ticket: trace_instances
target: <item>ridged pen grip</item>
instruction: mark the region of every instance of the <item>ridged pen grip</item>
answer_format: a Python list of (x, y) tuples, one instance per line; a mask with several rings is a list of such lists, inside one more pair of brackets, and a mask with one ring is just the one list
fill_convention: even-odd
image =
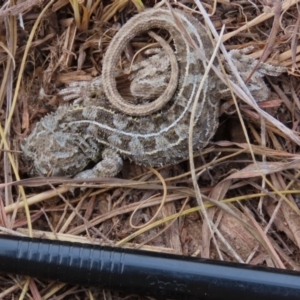
[(115, 289), (135, 294), (147, 295), (164, 299), (206, 299), (257, 300), (261, 299), (265, 300), (300, 299), (300, 273), (290, 271), (209, 260), (183, 256), (128, 249), (104, 247), (93, 245), (38, 239), (23, 238), (10, 236), (0, 235), (0, 272), (12, 273), (76, 284), (91, 286), (108, 289)]

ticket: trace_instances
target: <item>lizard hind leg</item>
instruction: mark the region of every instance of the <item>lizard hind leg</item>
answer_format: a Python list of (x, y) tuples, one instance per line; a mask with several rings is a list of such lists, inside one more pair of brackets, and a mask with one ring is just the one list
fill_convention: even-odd
[(85, 170), (77, 174), (74, 178), (77, 179), (95, 178), (102, 177), (113, 177), (118, 174), (121, 170), (123, 165), (123, 161), (119, 154), (117, 152), (110, 148), (106, 148), (102, 153), (102, 160), (98, 163), (91, 169)]

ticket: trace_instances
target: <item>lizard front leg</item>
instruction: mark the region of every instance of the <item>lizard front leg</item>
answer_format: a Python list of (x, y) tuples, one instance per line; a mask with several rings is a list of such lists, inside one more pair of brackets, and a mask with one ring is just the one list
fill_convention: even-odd
[(112, 149), (108, 148), (106, 148), (102, 153), (102, 160), (94, 166), (94, 168), (83, 171), (77, 174), (74, 178), (77, 179), (98, 178), (96, 177), (113, 177), (119, 173), (122, 168), (123, 164), (123, 161), (119, 154)]

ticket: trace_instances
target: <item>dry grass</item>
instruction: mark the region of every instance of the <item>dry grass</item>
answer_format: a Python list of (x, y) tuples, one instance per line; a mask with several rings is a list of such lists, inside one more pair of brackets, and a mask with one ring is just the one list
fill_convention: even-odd
[[(202, 2), (211, 19), (213, 26), (219, 31), (224, 23), (226, 27), (222, 40), (227, 50), (254, 46), (253, 57), (288, 68), (288, 72), (279, 77), (266, 79), (272, 91), (270, 99), (256, 107), (243, 94), (239, 94), (244, 101), (223, 103), (220, 121), (221, 126), (210, 146), (194, 159), (195, 167), (190, 170), (188, 162), (155, 170), (143, 168), (127, 162), (119, 178), (97, 180), (96, 185), (82, 193), (70, 193), (68, 183), (75, 181), (64, 179), (26, 179), (21, 185), (9, 184), (14, 181), (27, 178), (27, 167), (21, 159), (20, 143), (29, 133), (40, 118), (47, 113), (55, 110), (63, 102), (57, 96), (58, 89), (73, 81), (90, 80), (101, 73), (101, 60), (109, 42), (117, 29), (117, 25), (142, 8), (141, 1), (85, 1), (87, 6), (79, 5), (77, 1), (58, 0), (46, 1), (31, 0), (22, 2), (10, 9), (6, 1), (0, 1), (0, 74), (1, 78), (0, 97), (0, 132), (1, 140), (0, 179), (2, 183), (0, 193), (0, 232), (18, 235), (23, 235), (87, 243), (97, 243), (188, 255), (267, 266), (299, 270), (300, 224), (299, 197), (300, 185), (298, 168), (300, 164), (299, 145), (299, 99), (300, 87), (298, 83), (300, 54), (299, 37), (299, 0), (270, 1), (270, 7), (263, 1), (219, 1), (207, 0)], [(25, 277), (2, 275), (0, 279), (0, 299), (48, 299), (54, 296), (58, 299), (122, 299), (122, 293), (84, 289), (80, 287), (37, 280), (28, 281)], [(145, 7), (152, 7), (155, 1), (144, 1)], [(129, 296), (125, 299), (145, 299), (141, 297)], [(192, 5), (189, 9), (194, 10), (197, 5)], [(207, 213), (199, 213), (204, 207)], [(178, 1), (176, 6), (183, 7)]]

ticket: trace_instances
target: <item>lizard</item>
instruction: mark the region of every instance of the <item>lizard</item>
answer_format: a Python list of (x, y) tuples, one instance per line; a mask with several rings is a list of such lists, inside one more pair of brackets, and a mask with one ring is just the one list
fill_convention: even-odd
[[(199, 98), (196, 100), (196, 93), (206, 67), (206, 62), (201, 60), (194, 49), (189, 44), (176, 25), (173, 14), (178, 18), (194, 42), (208, 58), (212, 55), (214, 46), (204, 26), (190, 14), (175, 8), (172, 13), (166, 8), (152, 8), (133, 16), (116, 34), (111, 41), (104, 56), (102, 74), (89, 82), (76, 82), (60, 92), (67, 99), (79, 97), (73, 104), (60, 106), (57, 111), (46, 116), (37, 123), (33, 131), (24, 141), (21, 146), (26, 160), (32, 162), (32, 174), (45, 176), (52, 175), (76, 176), (76, 178), (113, 177), (122, 169), (123, 159), (129, 159), (138, 164), (156, 167), (168, 164), (174, 164), (188, 158), (188, 128), (193, 102), (197, 101), (193, 132), (193, 146), (195, 151), (199, 151), (205, 147), (214, 135), (218, 126), (220, 95), (219, 90), (224, 90), (224, 85), (212, 71), (209, 72)], [(136, 36), (147, 31), (163, 48), (162, 54), (158, 54), (158, 62), (169, 61), (165, 78), (162, 84), (165, 90), (158, 98), (151, 102), (144, 101), (141, 105), (125, 101), (119, 93), (116, 84), (117, 64), (127, 44)], [(166, 30), (171, 36), (175, 50), (152, 31), (157, 28)], [(92, 160), (97, 164), (93, 169), (83, 170)], [(144, 63), (145, 69), (150, 69), (155, 58)], [(157, 79), (153, 89), (157, 88)]]

